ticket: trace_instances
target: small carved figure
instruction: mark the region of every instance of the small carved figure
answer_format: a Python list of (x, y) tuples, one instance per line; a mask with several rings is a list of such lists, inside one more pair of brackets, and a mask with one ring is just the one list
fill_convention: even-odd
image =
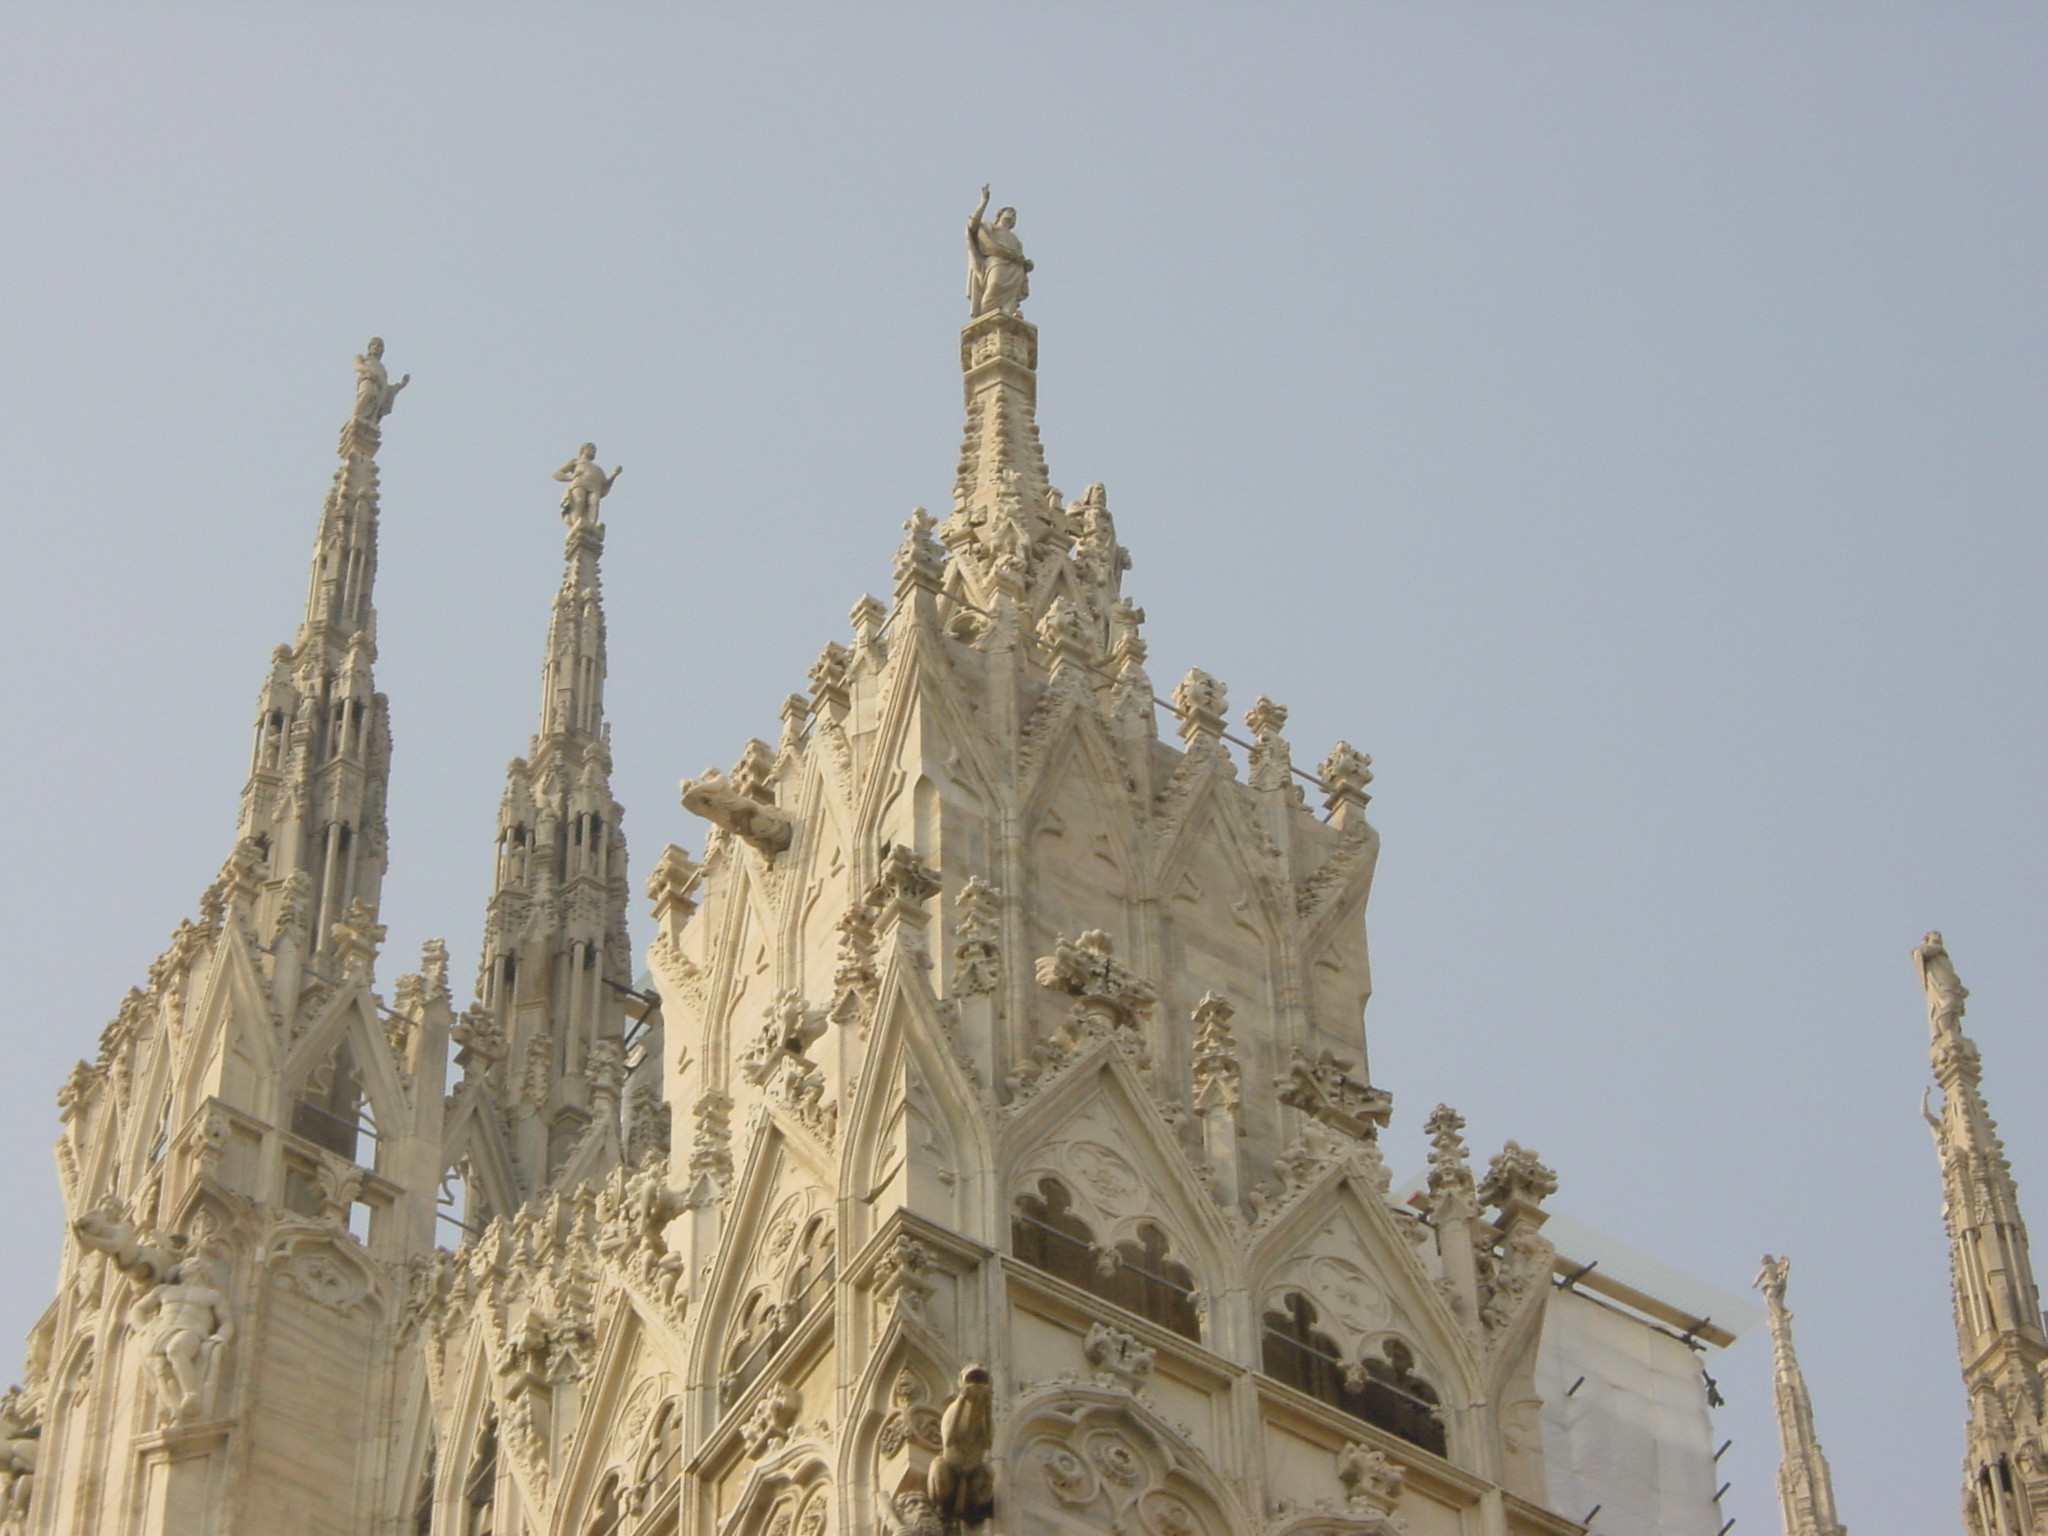
[(142, 1285), (165, 1280), (178, 1262), (176, 1254), (145, 1240), (112, 1200), (73, 1222), (73, 1230), (82, 1246), (107, 1254), (116, 1267)]
[(1913, 952), (1914, 963), (1927, 997), (1931, 1024), (1938, 1028), (1945, 1022), (1952, 1024), (1964, 1014), (1967, 989), (1962, 985), (1945, 946), (1941, 932), (1931, 930)]
[(987, 1368), (974, 1362), (961, 1370), (957, 1391), (943, 1412), (940, 1428), (942, 1450), (929, 1466), (926, 1489), (936, 1513), (949, 1525), (981, 1525), (993, 1512), (993, 1474), (986, 1461), (992, 1442), (992, 1383)]
[(394, 383), (390, 381), (383, 359), (384, 343), (381, 338), (371, 337), (364, 353), (353, 358), (357, 376), (354, 421), (373, 428), (391, 413), (396, 396), (410, 381), (409, 373)]
[(160, 1392), (164, 1417), (184, 1422), (197, 1418), (209, 1403), (220, 1353), (234, 1334), (224, 1295), (205, 1281), (190, 1260), (176, 1265), (165, 1280), (144, 1294), (133, 1313), (145, 1330), (148, 1364)]
[(0, 1480), (0, 1524), (11, 1530), (27, 1519), (40, 1446), (40, 1425), (26, 1403), (20, 1388), (15, 1386), (0, 1401)]
[(968, 295), (971, 303), (971, 319), (995, 310), (1016, 316), (1022, 300), (1028, 297), (1028, 275), (1034, 265), (1025, 257), (1020, 237), (1015, 234), (1016, 210), (1012, 207), (999, 208), (992, 223), (982, 220), (990, 200), (990, 187), (983, 185), (979, 201), (966, 226), (969, 261)]
[(608, 494), (623, 471), (623, 466), (616, 466), (608, 477), (596, 462), (594, 443), (583, 443), (575, 457), (553, 473), (552, 479), (568, 484), (560, 505), (564, 519), (572, 523), (598, 521), (600, 501)]
[(795, 834), (792, 818), (777, 807), (736, 791), (726, 776), (714, 768), (708, 768), (698, 778), (682, 780), (681, 801), (684, 808), (728, 830), (770, 857), (789, 847)]

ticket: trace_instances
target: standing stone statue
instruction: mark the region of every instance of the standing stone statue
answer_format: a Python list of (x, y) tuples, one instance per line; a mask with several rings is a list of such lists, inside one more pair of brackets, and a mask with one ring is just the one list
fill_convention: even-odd
[(210, 1404), (219, 1354), (234, 1334), (225, 1296), (206, 1281), (195, 1262), (187, 1259), (175, 1267), (168, 1278), (145, 1293), (135, 1306), (134, 1317), (144, 1326), (148, 1363), (161, 1397), (163, 1417), (176, 1421), (197, 1420)]
[(993, 311), (1017, 315), (1021, 301), (1029, 296), (1028, 275), (1034, 265), (1025, 257), (1020, 238), (1015, 234), (1016, 212), (1012, 206), (999, 209), (992, 223), (982, 220), (990, 200), (990, 187), (984, 184), (979, 201), (968, 222), (966, 231), (969, 260), (968, 294), (971, 306), (971, 319)]
[(988, 1519), (994, 1507), (993, 1473), (986, 1463), (993, 1439), (991, 1375), (985, 1366), (973, 1362), (962, 1369), (957, 1390), (941, 1416), (941, 1449), (928, 1466), (926, 1494), (936, 1513), (950, 1528), (979, 1525)]
[(373, 428), (391, 412), (397, 393), (409, 383), (409, 374), (392, 383), (383, 361), (384, 343), (381, 338), (371, 337), (364, 353), (353, 358), (357, 378), (354, 421)]
[(1913, 951), (1914, 963), (1927, 997), (1931, 1025), (1938, 1029), (1945, 1023), (1952, 1025), (1963, 1015), (1968, 994), (1961, 982), (1946, 949), (1940, 931), (1926, 933), (1924, 942)]
[(572, 523), (598, 520), (599, 504), (612, 488), (624, 468), (618, 465), (608, 477), (596, 462), (594, 443), (583, 443), (576, 456), (552, 474), (553, 480), (568, 483), (560, 505), (564, 519)]

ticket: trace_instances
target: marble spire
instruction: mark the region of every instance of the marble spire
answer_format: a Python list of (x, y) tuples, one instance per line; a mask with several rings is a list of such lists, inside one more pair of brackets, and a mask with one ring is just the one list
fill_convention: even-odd
[(1774, 1402), (1781, 1438), (1782, 1456), (1778, 1479), (1783, 1536), (1844, 1536), (1845, 1529), (1838, 1521), (1830, 1469), (1816, 1435), (1809, 1393), (1792, 1345), (1791, 1315), (1784, 1300), (1791, 1262), (1766, 1254), (1755, 1284), (1767, 1301), (1774, 1358)]
[[(259, 699), (250, 774), (242, 798), (239, 835), (264, 853), (271, 877), (258, 916), (299, 957), (324, 954), (373, 932), (387, 856), (385, 812), (391, 751), (387, 701), (373, 686), (377, 622), (373, 600), (379, 507), (377, 462), (383, 422), (410, 376), (391, 381), (383, 363), (383, 342), (375, 337), (355, 360), (356, 398), (339, 436), (339, 459), (317, 531), (304, 616), (293, 644), (276, 647)], [(337, 938), (336, 925), (347, 919), (354, 938)]]
[(468, 1065), (490, 1073), (522, 1199), (559, 1177), (600, 1178), (620, 1157), (618, 1114), (623, 1068), (623, 991), (633, 981), (626, 929), (626, 850), (619, 806), (611, 796), (609, 733), (604, 717), (607, 637), (598, 569), (606, 531), (597, 514), (619, 472), (602, 473), (588, 444), (554, 476), (566, 483), (564, 571), (554, 598), (543, 665), (539, 724), (526, 756), (510, 763), (499, 815), (493, 896), (488, 906), (476, 994), (489, 1017), (497, 1062), (484, 1050)]
[(1942, 1095), (1939, 1115), (1926, 1112), (1942, 1166), (1945, 1225), (1951, 1248), (1952, 1292), (1960, 1362), (1969, 1406), (1964, 1493), (1965, 1521), (1975, 1536), (2027, 1536), (2048, 1530), (2048, 1427), (2043, 1420), (2043, 1365), (2048, 1349), (2016, 1183), (1982, 1091), (1979, 1048), (1961, 1029), (1967, 995), (1939, 932), (1930, 932), (1912, 954), (1929, 1009), (1931, 1070)]

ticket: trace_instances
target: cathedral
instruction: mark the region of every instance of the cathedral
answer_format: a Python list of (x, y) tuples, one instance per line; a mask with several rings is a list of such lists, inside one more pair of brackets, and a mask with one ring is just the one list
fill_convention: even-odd
[[(17, 1536), (1522, 1536), (1714, 1536), (1723, 1530), (1703, 1353), (1733, 1342), (1708, 1301), (1548, 1206), (1559, 1178), (1529, 1147), (1474, 1154), (1451, 1107), (1428, 1111), (1429, 1168), (1398, 1187), (1378, 1145), (1396, 1100), (1367, 1070), (1370, 759), (1342, 740), (1297, 764), (1284, 709), (1263, 696), (1233, 715), (1223, 682), (1198, 670), (1157, 686), (1105, 490), (1056, 490), (1035, 427), (1039, 342), (1014, 210), (987, 217), (987, 189), (968, 226), (970, 320), (959, 335), (966, 421), (949, 508), (902, 524), (888, 601), (864, 597), (779, 712), (780, 732), (681, 782), (703, 842), (651, 860), (651, 940), (638, 955), (604, 706), (603, 503), (614, 487), (589, 444), (559, 469), (565, 564), (548, 625), (538, 728), (505, 783), (482, 949), (467, 1000), (438, 941), (380, 988), (390, 731), (375, 680), (379, 447), (402, 391), (374, 339), (362, 354), (315, 543), (303, 623), (262, 675), (237, 832), (218, 876), (60, 1091), (57, 1166), (70, 1226), (55, 1300), (31, 1334), (22, 1383), (1, 1402), (0, 1531)], [(1937, 935), (1916, 953), (1930, 1005), (1958, 1316), (1972, 1409), (1966, 1494), (1974, 1536), (2048, 1532), (2041, 1370), (2048, 1353), (2011, 1178), (1984, 1106), (1954, 970)], [(1766, 1261), (1790, 1536), (1841, 1531), (1790, 1336), (1783, 1261)]]

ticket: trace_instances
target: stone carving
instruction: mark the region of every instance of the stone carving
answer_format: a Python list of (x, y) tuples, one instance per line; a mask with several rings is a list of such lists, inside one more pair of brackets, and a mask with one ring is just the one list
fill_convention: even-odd
[(1126, 1390), (1135, 1391), (1153, 1369), (1157, 1354), (1132, 1335), (1099, 1322), (1092, 1323), (1082, 1345), (1085, 1358)]
[(163, 1282), (175, 1271), (180, 1258), (175, 1250), (153, 1237), (146, 1238), (110, 1197), (106, 1203), (74, 1221), (72, 1230), (82, 1246), (106, 1254), (114, 1266), (142, 1286)]
[(1296, 1046), (1287, 1074), (1274, 1080), (1280, 1101), (1358, 1139), (1372, 1142), (1391, 1117), (1392, 1095), (1348, 1076), (1355, 1063), (1326, 1049), (1312, 1058)]
[(1222, 733), (1227, 705), (1227, 690), (1224, 684), (1201, 669), (1191, 669), (1175, 687), (1172, 695), (1175, 711), (1179, 718), (1178, 733), (1191, 749), (1202, 743), (1214, 746)]
[(1318, 773), (1326, 795), (1325, 803), (1332, 824), (1344, 828), (1360, 818), (1371, 796), (1365, 793), (1364, 786), (1372, 781), (1371, 757), (1358, 751), (1347, 742), (1339, 741), (1319, 765)]
[(32, 1405), (18, 1385), (0, 1397), (0, 1530), (11, 1532), (24, 1529), (32, 1497), (40, 1447), (41, 1422)]
[(1510, 1140), (1491, 1162), (1477, 1192), (1480, 1202), (1498, 1211), (1496, 1224), (1503, 1236), (1501, 1257), (1484, 1256), (1479, 1270), (1482, 1290), (1481, 1320), (1495, 1333), (1506, 1328), (1526, 1300), (1542, 1294), (1541, 1283), (1551, 1271), (1555, 1250), (1538, 1230), (1548, 1218), (1540, 1203), (1557, 1190), (1557, 1177), (1529, 1150)]
[(695, 1203), (715, 1202), (732, 1180), (734, 1170), (730, 1146), (730, 1115), (732, 1099), (720, 1091), (711, 1090), (700, 1096), (693, 1108), (694, 1129), (687, 1170)]
[(364, 352), (353, 359), (357, 377), (353, 421), (374, 429), (392, 411), (396, 396), (410, 381), (410, 374), (404, 375), (394, 383), (390, 379), (383, 360), (384, 343), (381, 338), (371, 337)]
[(593, 443), (581, 444), (576, 456), (552, 473), (551, 478), (567, 485), (560, 504), (563, 518), (573, 524), (598, 522), (601, 500), (608, 495), (624, 469), (619, 465), (607, 476), (595, 460), (596, 450)]
[(1207, 1114), (1213, 1110), (1237, 1108), (1241, 1094), (1241, 1067), (1237, 1054), (1237, 1044), (1228, 1026), (1235, 1011), (1228, 1001), (1212, 991), (1205, 994), (1192, 1011), (1191, 1020), (1196, 1027), (1191, 1071), (1194, 1087), (1193, 1102), (1196, 1113)]
[(1001, 961), (997, 915), (1000, 892), (977, 877), (970, 877), (963, 885), (955, 901), (958, 912), (952, 992), (957, 997), (994, 993), (1001, 984)]
[(771, 857), (789, 848), (794, 836), (794, 821), (788, 814), (772, 804), (738, 792), (717, 768), (708, 768), (699, 777), (681, 781), (681, 803), (685, 809), (714, 823)]
[(1156, 987), (1136, 975), (1115, 958), (1114, 940), (1103, 930), (1087, 930), (1077, 940), (1058, 934), (1053, 955), (1037, 960), (1034, 972), (1039, 986), (1080, 998), (1094, 1011), (1100, 1011), (1116, 1024), (1134, 1028), (1157, 1001)]
[(1926, 996), (1931, 1027), (1937, 1030), (1954, 1025), (1964, 1014), (1968, 991), (1962, 984), (1946, 949), (1940, 931), (1930, 931), (1913, 953), (1914, 963)]
[(894, 1521), (894, 1536), (945, 1536), (946, 1522), (939, 1514), (928, 1495), (918, 1490), (898, 1494), (889, 1502), (888, 1511)]
[(876, 1263), (873, 1294), (885, 1317), (923, 1322), (925, 1318), (925, 1304), (936, 1288), (928, 1277), (934, 1266), (929, 1250), (918, 1240), (906, 1234), (899, 1234), (891, 1248)]
[(786, 1385), (776, 1384), (761, 1398), (742, 1420), (739, 1431), (747, 1457), (758, 1461), (787, 1443), (795, 1426), (802, 1400)]
[(866, 901), (853, 901), (835, 925), (839, 936), (833, 981), (834, 1001), (830, 1014), (832, 1022), (843, 1025), (861, 1024), (863, 1029), (878, 992), (879, 983), (874, 926), (875, 911)]
[(992, 222), (982, 220), (992, 196), (986, 183), (967, 225), (968, 271), (967, 289), (971, 319), (993, 311), (1017, 316), (1021, 302), (1029, 296), (1028, 275), (1034, 266), (1024, 255), (1021, 239), (1015, 234), (1016, 212), (1012, 207), (999, 208)]
[(181, 1260), (161, 1282), (146, 1290), (131, 1313), (140, 1328), (148, 1371), (158, 1391), (160, 1415), (166, 1420), (185, 1423), (201, 1419), (210, 1408), (218, 1380), (220, 1355), (235, 1335), (225, 1296), (210, 1284), (197, 1257)]
[(897, 1455), (906, 1443), (918, 1445), (932, 1451), (940, 1451), (943, 1445), (941, 1414), (929, 1405), (929, 1390), (921, 1377), (907, 1367), (898, 1372), (890, 1392), (891, 1409), (880, 1427), (879, 1444), (884, 1455)]
[(956, 1392), (942, 1414), (940, 1427), (942, 1447), (927, 1471), (927, 1492), (938, 1515), (950, 1525), (978, 1525), (989, 1519), (994, 1507), (993, 1474), (986, 1461), (992, 1444), (993, 1422), (991, 1377), (985, 1367), (977, 1363), (963, 1367)]
[(824, 1103), (825, 1074), (803, 1051), (824, 1032), (827, 1016), (808, 1007), (800, 993), (787, 988), (767, 1007), (762, 1031), (738, 1057), (739, 1070), (746, 1081), (762, 1087), (769, 1101), (782, 1107), (829, 1143), (835, 1135), (838, 1105)]
[(1337, 1474), (1346, 1489), (1350, 1512), (1367, 1519), (1387, 1519), (1399, 1503), (1405, 1488), (1405, 1470), (1378, 1449), (1354, 1442), (1346, 1445), (1337, 1455)]

